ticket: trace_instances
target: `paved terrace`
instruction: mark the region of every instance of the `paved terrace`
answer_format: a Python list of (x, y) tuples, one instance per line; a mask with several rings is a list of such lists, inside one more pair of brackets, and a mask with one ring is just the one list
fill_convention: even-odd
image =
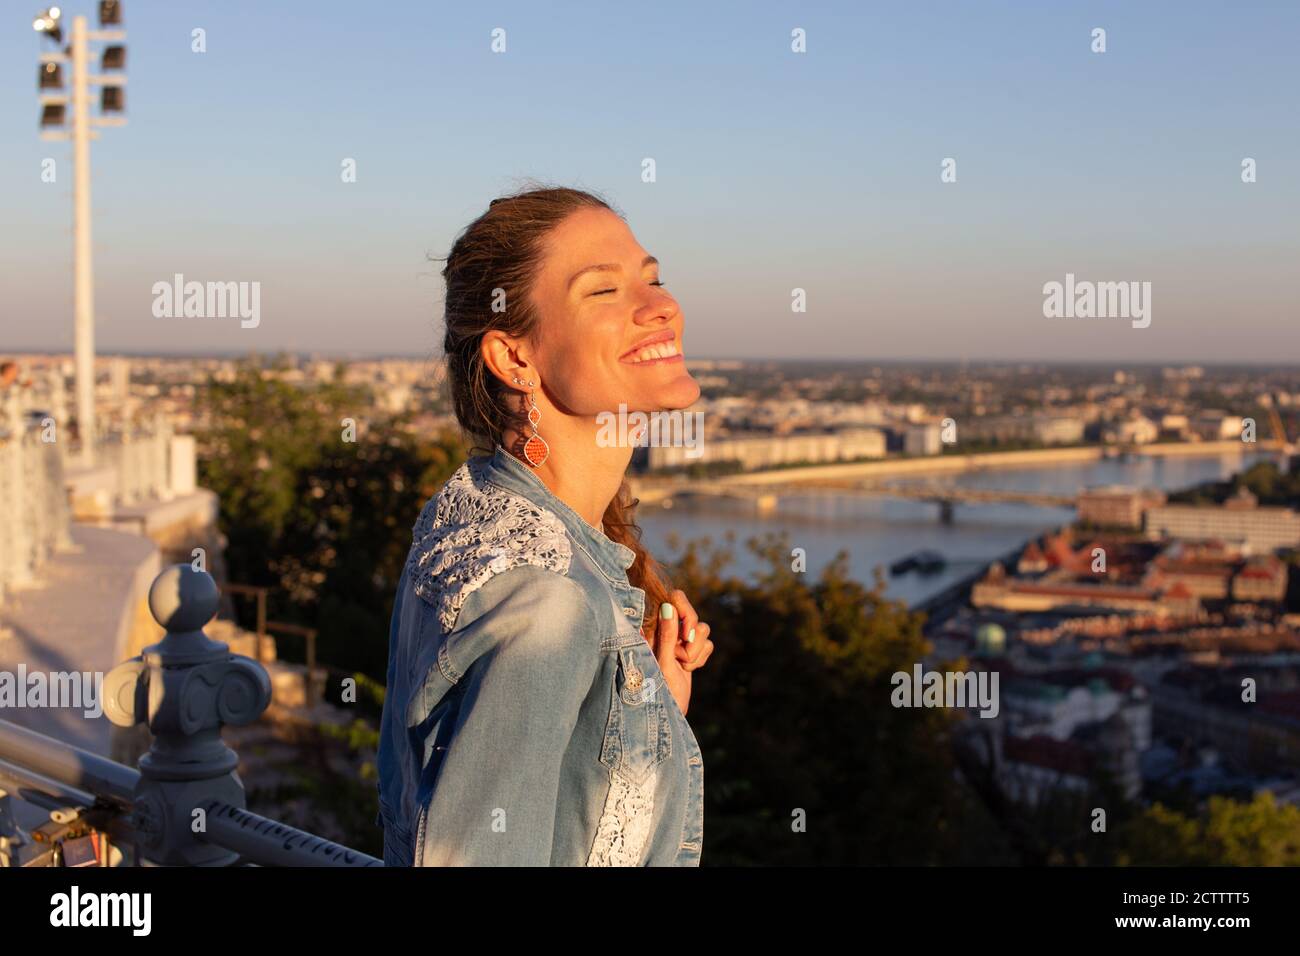
[[(148, 538), (122, 531), (73, 523), (71, 533), (76, 551), (55, 554), (41, 569), (37, 582), (9, 593), (0, 608), (0, 670), (17, 675), (18, 664), (24, 664), (28, 672), (107, 672), (127, 657), (131, 633), (137, 625), (150, 584), (161, 568), (158, 547)], [(106, 717), (88, 718), (78, 708), (26, 708), (0, 709), (0, 716), (13, 723), (105, 757), (111, 756), (110, 735), (112, 726)]]

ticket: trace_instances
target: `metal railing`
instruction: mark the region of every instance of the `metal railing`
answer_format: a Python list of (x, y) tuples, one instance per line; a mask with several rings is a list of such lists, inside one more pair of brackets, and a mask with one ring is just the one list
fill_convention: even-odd
[(254, 656), (257, 661), (280, 660), (277, 652), (267, 653), (268, 637), (275, 633), (304, 638), (305, 688), (308, 700), (316, 700), (317, 690), (324, 691), (317, 677), (317, 629), (288, 622), (267, 620), (268, 597), (273, 588), (266, 586), (226, 583), (222, 590), (228, 594), (255, 598), (256, 618), (254, 637)]
[(267, 660), (264, 648), (267, 635), (267, 599), (271, 588), (263, 586), (228, 583), (222, 589), (227, 593), (233, 595), (254, 597), (256, 602), (255, 647), (255, 657), (258, 661)]
[[(162, 865), (382, 866), (379, 859), (246, 810), (244, 786), (235, 772), (239, 758), (221, 739), (221, 727), (254, 723), (271, 702), (270, 676), (257, 660), (231, 653), (227, 644), (209, 639), (202, 630), (216, 613), (220, 593), (211, 576), (184, 563), (167, 568), (154, 580), (149, 597), (150, 612), (166, 632), (162, 640), (104, 675), (103, 712), (117, 726), (147, 725), (154, 738), (136, 770), (0, 719), (0, 793), (6, 780), (17, 784), (20, 797), (40, 805), (66, 806), (83, 815), (95, 829), (134, 846), (142, 858)], [(12, 858), (24, 839), (0, 798), (0, 855)]]

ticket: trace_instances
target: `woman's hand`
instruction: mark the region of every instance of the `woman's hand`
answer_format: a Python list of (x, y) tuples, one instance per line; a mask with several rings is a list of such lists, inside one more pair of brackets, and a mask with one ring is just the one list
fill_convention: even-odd
[(698, 616), (682, 590), (672, 591), (671, 602), (661, 605), (652, 647), (668, 688), (673, 694), (683, 715), (687, 713), (691, 689), (691, 672), (704, 665), (714, 647), (708, 636), (710, 629), (708, 624), (699, 621)]

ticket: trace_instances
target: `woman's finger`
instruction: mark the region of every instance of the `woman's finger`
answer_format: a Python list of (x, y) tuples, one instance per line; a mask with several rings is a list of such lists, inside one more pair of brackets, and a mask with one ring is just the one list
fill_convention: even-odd
[(665, 602), (660, 607), (656, 629), (656, 642), (653, 650), (662, 667), (666, 659), (673, 657), (678, 644), (679, 626), (679, 614), (673, 604)]
[(698, 625), (698, 615), (685, 593), (680, 589), (676, 589), (671, 593), (670, 598), (680, 617), (680, 636), (685, 640), (689, 640), (692, 630)]
[(682, 669), (688, 672), (691, 672), (698, 669), (704, 665), (713, 651), (714, 645), (712, 641), (706, 639), (701, 642), (701, 648), (697, 658), (693, 661), (682, 664)]
[(708, 638), (710, 631), (710, 625), (701, 621), (693, 628), (694, 634), (692, 639), (691, 631), (687, 630), (679, 640), (678, 649), (678, 659), (684, 662), (694, 662), (698, 660), (703, 644)]
[(702, 619), (695, 627), (695, 640), (689, 642), (683, 637), (677, 643), (677, 658), (684, 665), (688, 663), (697, 663), (707, 643), (711, 643), (708, 639), (708, 633), (711, 629)]

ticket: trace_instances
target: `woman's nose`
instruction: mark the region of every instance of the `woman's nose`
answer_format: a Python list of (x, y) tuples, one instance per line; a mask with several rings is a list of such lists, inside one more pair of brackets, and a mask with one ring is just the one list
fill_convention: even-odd
[(674, 298), (669, 294), (656, 287), (652, 287), (647, 296), (647, 301), (642, 307), (638, 316), (639, 321), (647, 321), (657, 318), (671, 320), (676, 317), (679, 311), (679, 307)]

